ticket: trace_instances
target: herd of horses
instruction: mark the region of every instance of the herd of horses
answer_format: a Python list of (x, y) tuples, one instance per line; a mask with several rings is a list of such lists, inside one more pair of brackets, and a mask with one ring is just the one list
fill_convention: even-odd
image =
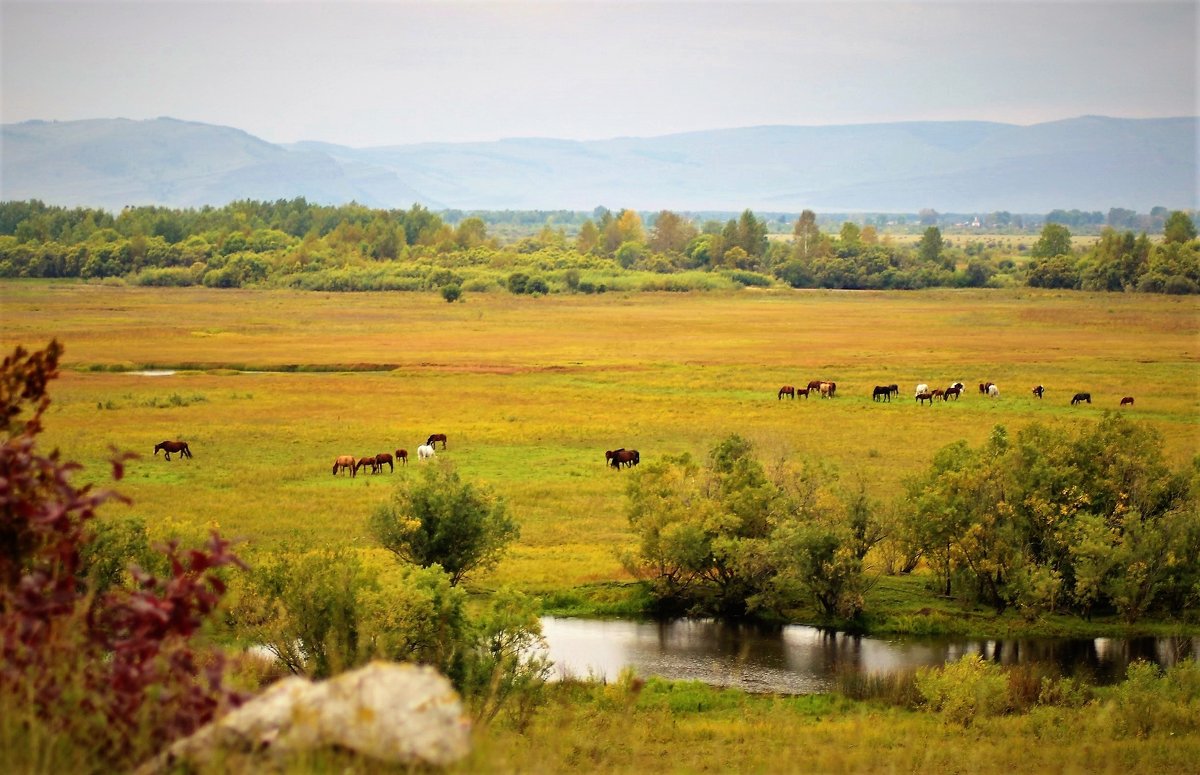
[[(956, 382), (946, 388), (929, 388), (928, 384), (923, 383), (916, 386), (913, 399), (919, 404), (932, 404), (935, 399), (940, 398), (945, 402), (952, 398), (957, 401), (966, 387), (962, 382)], [(777, 400), (782, 400), (784, 396), (794, 399), (799, 395), (807, 399), (812, 390), (817, 389), (822, 398), (833, 398), (836, 394), (836, 382), (819, 380), (813, 380), (804, 388), (798, 388), (792, 385), (784, 385), (778, 389)], [(873, 386), (872, 400), (876, 402), (890, 402), (893, 396), (898, 396), (900, 391), (897, 384)], [(999, 387), (993, 382), (982, 382), (978, 384), (979, 393), (990, 398), (999, 398)], [(1070, 402), (1073, 407), (1084, 402), (1091, 404), (1091, 394), (1087, 392), (1079, 392), (1074, 395)], [(1043, 398), (1045, 390), (1044, 385), (1036, 385), (1031, 391), (1033, 396), (1039, 399)], [(1134, 406), (1133, 396), (1124, 396), (1119, 403), (1119, 407)]]
[[(403, 465), (407, 465), (408, 459), (408, 453), (406, 449), (396, 449), (394, 454), (384, 452), (357, 458), (351, 455), (344, 455), (336, 457), (331, 473), (335, 475), (348, 470), (351, 477), (355, 477), (360, 469), (369, 469), (372, 474), (382, 473), (383, 466), (387, 465), (390, 472), (394, 472), (394, 463), (398, 462)], [(417, 447), (418, 460), (425, 460), (433, 458), (436, 443), (440, 442), (444, 451), (446, 447), (447, 435), (440, 433), (429, 435), (425, 443)]]

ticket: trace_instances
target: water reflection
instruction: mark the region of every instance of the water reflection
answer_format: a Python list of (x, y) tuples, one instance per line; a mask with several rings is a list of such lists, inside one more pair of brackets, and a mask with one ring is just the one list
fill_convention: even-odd
[(1200, 653), (1200, 638), (1062, 639), (999, 640), (886, 638), (863, 637), (802, 626), (767, 627), (702, 620), (659, 622), (607, 621), (544, 617), (541, 623), (558, 676), (614, 678), (628, 665), (640, 675), (692, 680), (758, 692), (807, 693), (829, 690), (836, 671), (849, 669), (867, 673), (883, 673), (945, 663), (973, 652), (1003, 665), (1048, 663), (1067, 675), (1082, 674), (1100, 683), (1121, 679), (1130, 660), (1144, 659), (1166, 666)]

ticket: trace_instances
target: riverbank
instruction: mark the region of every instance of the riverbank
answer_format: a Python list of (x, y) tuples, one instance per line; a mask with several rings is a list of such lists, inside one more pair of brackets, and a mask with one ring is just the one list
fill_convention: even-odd
[[(877, 577), (868, 592), (863, 617), (853, 622), (824, 619), (815, 609), (792, 611), (789, 616), (770, 623), (822, 627), (869, 636), (948, 636), (972, 638), (1111, 638), (1200, 636), (1200, 620), (1146, 619), (1128, 623), (1115, 615), (1095, 616), (1089, 621), (1076, 616), (1061, 614), (1041, 614), (1035, 617), (1024, 616), (1014, 608), (999, 614), (992, 609), (936, 595), (929, 587), (929, 576), (918, 574)], [(654, 613), (652, 597), (646, 584), (639, 582), (604, 582), (549, 592), (541, 596), (543, 615), (561, 617), (651, 619)]]

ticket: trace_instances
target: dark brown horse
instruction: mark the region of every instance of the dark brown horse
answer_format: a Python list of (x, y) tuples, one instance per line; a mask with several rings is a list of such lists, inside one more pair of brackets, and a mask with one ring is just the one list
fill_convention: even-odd
[(1134, 398), (1131, 396), (1126, 396), (1121, 399), (1120, 404), (1121, 407), (1134, 405)]
[(358, 459), (354, 469), (356, 474), (358, 469), (366, 467), (370, 468), (372, 473), (379, 473), (379, 471), (375, 456), (366, 456)]
[(983, 383), (979, 383), (979, 392), (982, 394), (988, 394), (990, 389), (994, 383), (990, 382)]
[(619, 469), (623, 466), (628, 467), (638, 465), (640, 461), (640, 455), (638, 451), (623, 448), (606, 453), (606, 457), (613, 468)]
[(820, 391), (821, 380), (811, 380), (805, 388), (811, 391), (814, 390)]
[(386, 452), (384, 453), (378, 453), (375, 457), (375, 465), (379, 472), (382, 473), (382, 465), (386, 463), (389, 467), (389, 472), (394, 472), (393, 458), (391, 454)]
[(397, 449), (395, 452), (395, 458), (399, 463), (400, 461), (403, 465), (407, 465), (408, 454), (406, 449)]
[(961, 386), (953, 386), (946, 389), (942, 397), (944, 401), (948, 401), (952, 395), (957, 402), (962, 390)]
[(885, 400), (890, 402), (892, 392), (890, 386), (875, 386), (873, 392), (873, 401)]
[(791, 385), (784, 385), (778, 390), (777, 400), (781, 400), (786, 395), (790, 398), (795, 399), (795, 387)]
[(797, 396), (804, 397), (806, 400), (809, 396), (810, 388), (807, 387), (803, 388), (797, 388), (796, 391)]
[(164, 451), (166, 460), (170, 460), (170, 454), (174, 452), (179, 454), (180, 457), (193, 458), (187, 443), (183, 441), (164, 441), (154, 446), (154, 453), (156, 457), (160, 450)]
[(1044, 386), (1040, 384), (1032, 389), (1032, 394), (1039, 399), (1042, 399), (1044, 394)]
[(349, 470), (352, 477), (356, 476), (356, 462), (354, 457), (349, 455), (343, 455), (336, 458), (333, 467), (332, 473), (336, 475), (343, 470)]
[(431, 446), (435, 446), (437, 442), (441, 442), (443, 450), (446, 448), (447, 437), (446, 434), (439, 433), (435, 434), (431, 434), (426, 441), (426, 445)]
[(1090, 393), (1085, 392), (1075, 393), (1070, 403), (1074, 406), (1082, 402), (1085, 402), (1091, 405), (1091, 397)]
[(915, 398), (918, 402), (924, 404), (927, 400), (932, 406), (933, 394), (929, 392), (923, 392), (916, 394)]

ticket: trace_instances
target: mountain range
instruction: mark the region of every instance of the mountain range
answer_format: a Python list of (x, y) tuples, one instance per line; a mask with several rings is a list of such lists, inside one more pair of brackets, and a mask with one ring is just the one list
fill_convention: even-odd
[(432, 143), (356, 148), (320, 142), (273, 144), (235, 128), (163, 118), (148, 120), (31, 121), (0, 125), (0, 200), (39, 199), (49, 204), (120, 209), (126, 205), (219, 206), (238, 199), (289, 199), (300, 196), (321, 204), (356, 202), (373, 207), (485, 210), (628, 208), (640, 210), (799, 212), (913, 212), (925, 208), (954, 213), (991, 212), (1044, 213), (1054, 209), (1105, 210), (1118, 207), (1147, 213), (1151, 208), (1198, 209), (1198, 117), (1139, 119), (1087, 116), (1027, 126), (977, 121), (908, 122), (830, 126), (766, 126), (587, 141), (529, 138), (467, 143)]

